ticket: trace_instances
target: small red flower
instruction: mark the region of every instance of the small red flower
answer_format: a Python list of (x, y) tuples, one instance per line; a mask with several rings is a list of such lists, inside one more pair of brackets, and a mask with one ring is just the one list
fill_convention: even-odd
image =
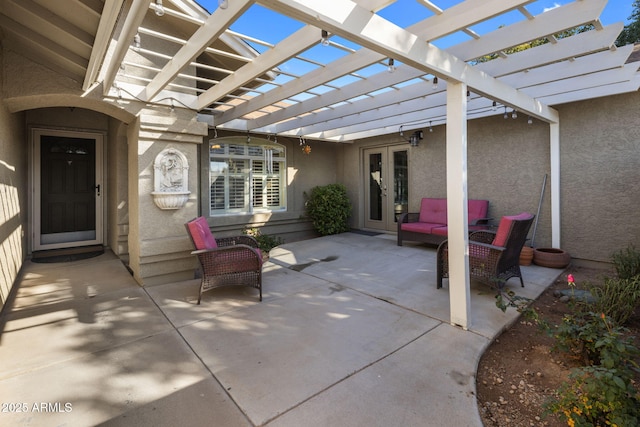
[(574, 285), (575, 283), (574, 276), (571, 274), (569, 274), (567, 278), (568, 282), (570, 285)]

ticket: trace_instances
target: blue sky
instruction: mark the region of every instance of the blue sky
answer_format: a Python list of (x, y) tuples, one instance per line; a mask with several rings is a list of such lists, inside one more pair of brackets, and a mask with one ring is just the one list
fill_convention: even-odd
[[(231, 26), (231, 30), (263, 40), (274, 45), (303, 26), (304, 24), (281, 15), (259, 5), (253, 5), (242, 17)], [(401, 26), (405, 27), (428, 18), (433, 14), (416, 0), (397, 0), (395, 3), (378, 12), (383, 17)], [(601, 16), (601, 22), (606, 25), (618, 22), (628, 23), (632, 10), (633, 0), (609, 0)], [(514, 11), (472, 27), (472, 29), (481, 35), (517, 21), (526, 19), (521, 13)], [(318, 45), (303, 53), (303, 57), (324, 63), (328, 63), (349, 53), (335, 47), (329, 48)], [(544, 0), (525, 6), (534, 16), (552, 8), (571, 3), (571, 0)], [(304, 61), (293, 59), (278, 67), (283, 71), (299, 75), (312, 70), (316, 66)], [(470, 39), (468, 35), (458, 34), (439, 39), (433, 43), (444, 50), (451, 45)], [(195, 0), (210, 12), (218, 8), (218, 0)], [(445, 10), (463, 0), (435, 0), (434, 3)], [(377, 73), (384, 69), (382, 65), (378, 64), (357, 73), (364, 76)], [(332, 37), (332, 41), (349, 48), (357, 50), (359, 46), (338, 37)], [(353, 77), (346, 76), (339, 81), (332, 82), (334, 86), (341, 86), (349, 83)], [(263, 52), (269, 48), (254, 43), (250, 43), (256, 50)], [(284, 83), (291, 78), (281, 74), (277, 79), (277, 83)], [(322, 87), (317, 91), (330, 90)]]
[[(300, 28), (302, 24), (284, 17), (260, 6), (254, 5), (245, 16), (231, 27), (233, 30), (250, 35), (275, 43), (291, 32), (291, 28)], [(418, 3), (418, 0), (399, 0), (390, 6), (378, 12), (382, 16), (399, 25), (406, 26), (427, 18), (430, 14), (426, 8)], [(601, 20), (605, 25), (620, 21), (626, 24), (631, 13), (633, 0), (609, 0), (601, 16)], [(485, 32), (497, 28), (501, 25), (507, 25), (518, 19), (523, 19), (521, 14), (514, 12), (507, 15), (488, 22), (482, 27), (473, 29)], [(538, 1), (525, 7), (535, 16), (543, 11), (572, 2), (568, 0), (547, 1)], [(218, 7), (218, 0), (197, 0), (201, 5), (211, 12)], [(461, 0), (437, 0), (433, 2), (444, 9), (461, 2)]]

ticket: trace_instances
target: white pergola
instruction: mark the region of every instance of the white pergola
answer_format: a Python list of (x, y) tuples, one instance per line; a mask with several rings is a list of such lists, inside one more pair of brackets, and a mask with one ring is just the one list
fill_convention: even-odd
[[(106, 97), (127, 96), (149, 103), (166, 104), (168, 100), (198, 112), (201, 119), (217, 129), (348, 143), (355, 140), (446, 123), (448, 222), (459, 227), (449, 227), (451, 323), (467, 328), (470, 323), (467, 211), (467, 120), (514, 111), (549, 124), (551, 171), (552, 244), (560, 248), (559, 174), (559, 116), (553, 105), (634, 91), (640, 86), (639, 63), (627, 63), (634, 46), (615, 48), (614, 43), (624, 24), (602, 25), (599, 20), (607, 0), (578, 0), (536, 15), (529, 11), (541, 9), (535, 0), (467, 0), (463, 1), (393, 0), (225, 0), (211, 15), (192, 0), (105, 0), (93, 41), (80, 67), (85, 91), (101, 85)], [(262, 8), (297, 24), (275, 43), (229, 30), (237, 20)], [(13, 25), (20, 15), (31, 13), (56, 25), (55, 18), (64, 12), (46, 10), (32, 0), (7, 0), (0, 24), (17, 39), (33, 37), (27, 25)], [(405, 5), (419, 3), (425, 19), (404, 27), (385, 18), (385, 8)], [(155, 58), (160, 67), (127, 60), (133, 48)], [(515, 46), (543, 38), (549, 42), (512, 54), (504, 53)], [(585, 24), (593, 29), (561, 39), (553, 35)], [(316, 48), (336, 51), (335, 59), (325, 62), (316, 59)], [(152, 46), (176, 45), (173, 56)], [(73, 57), (58, 49), (52, 49), (57, 55), (73, 62)], [(475, 59), (494, 54), (498, 58), (482, 63)], [(167, 24), (151, 28), (147, 23), (165, 19)], [(64, 0), (88, 6), (90, 0)], [(320, 46), (323, 31), (329, 36), (325, 46)], [(389, 60), (394, 60), (395, 71), (388, 72)], [(513, 24), (500, 27), (502, 17)], [(132, 45), (132, 40), (141, 40), (140, 46)], [(306, 69), (296, 75), (291, 69)], [(454, 4), (445, 9), (439, 3)]]

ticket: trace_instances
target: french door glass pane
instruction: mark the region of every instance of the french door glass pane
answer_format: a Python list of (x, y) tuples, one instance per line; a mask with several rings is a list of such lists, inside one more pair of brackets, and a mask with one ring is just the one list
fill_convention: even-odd
[(375, 153), (369, 155), (369, 202), (369, 220), (382, 220), (382, 211), (383, 207), (382, 198), (382, 166), (382, 153)]
[(408, 163), (407, 150), (402, 151), (396, 151), (393, 153), (394, 194), (394, 208), (396, 220), (398, 215), (408, 211)]

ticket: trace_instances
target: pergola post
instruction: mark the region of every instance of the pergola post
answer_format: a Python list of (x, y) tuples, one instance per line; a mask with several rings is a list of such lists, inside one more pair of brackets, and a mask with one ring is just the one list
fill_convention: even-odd
[(560, 212), (560, 139), (559, 122), (552, 122), (550, 125), (550, 159), (551, 179), (550, 183), (551, 191), (551, 218), (552, 240), (552, 247), (556, 248), (560, 248), (561, 243), (560, 238), (561, 233)]
[(463, 83), (448, 81), (447, 86), (446, 162), (448, 241), (449, 283), (450, 305), (450, 324), (458, 325), (467, 330), (470, 325), (470, 282), (468, 253), (469, 243), (468, 239), (467, 174), (467, 85)]

